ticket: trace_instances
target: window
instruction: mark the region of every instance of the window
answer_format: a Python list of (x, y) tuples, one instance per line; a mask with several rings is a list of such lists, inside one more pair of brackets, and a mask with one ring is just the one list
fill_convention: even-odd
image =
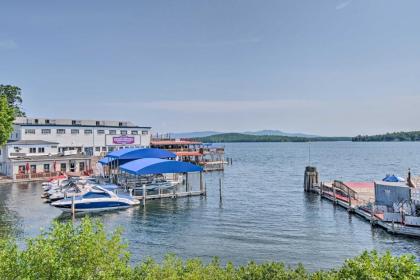
[(65, 172), (66, 172), (66, 163), (61, 163), (60, 166), (60, 171)]
[(55, 146), (51, 146), (52, 149), (57, 149), (57, 146), (53, 145)]
[(121, 122), (119, 122), (119, 126), (122, 127), (123, 125), (123, 123)]
[(79, 134), (79, 130), (77, 129), (71, 129), (71, 134)]
[(41, 132), (43, 134), (51, 134), (51, 129), (42, 129)]
[(76, 120), (72, 120), (72, 125), (76, 125), (77, 121), (76, 123)]
[(96, 121), (96, 126), (100, 126), (100, 122), (98, 121)]
[(29, 148), (29, 153), (36, 153), (36, 148)]
[(101, 148), (99, 147), (95, 147), (95, 151), (100, 152)]
[(25, 129), (25, 134), (35, 134), (35, 129)]
[(109, 130), (109, 134), (112, 135), (116, 135), (116, 130)]
[(17, 153), (21, 151), (21, 148), (20, 147), (16, 147), (15, 145), (14, 150), (16, 153)]
[(127, 135), (127, 130), (121, 130), (120, 133), (122, 135)]
[(50, 172), (50, 164), (44, 164), (43, 167), (44, 172)]
[(132, 133), (130, 134), (134, 135), (138, 135), (138, 131), (134, 130), (130, 132)]
[(81, 172), (85, 170), (85, 163), (83, 162), (79, 162), (79, 171)]
[(86, 129), (85, 131), (84, 129), (84, 134), (91, 134), (94, 132), (90, 129)]
[(102, 151), (106, 152), (107, 150), (107, 148), (106, 147), (102, 147)]
[(148, 135), (148, 131), (142, 131), (142, 135)]
[(26, 169), (26, 166), (24, 165), (20, 165), (18, 168), (18, 173), (21, 174), (25, 174), (26, 172), (25, 173)]
[(30, 168), (30, 172), (32, 173), (36, 173), (36, 165), (31, 165)]
[(92, 198), (108, 198), (111, 196), (107, 193), (99, 193), (93, 192), (89, 192), (84, 195), (83, 194), (83, 198), (87, 198), (85, 199)]
[(38, 124), (40, 122), (38, 121), (40, 120), (36, 119), (34, 120), (35, 124)]
[(97, 134), (105, 134), (105, 130), (97, 130)]
[(57, 129), (57, 134), (65, 134), (66, 130), (64, 129)]
[(70, 162), (70, 172), (75, 172), (75, 162)]
[(45, 122), (45, 124), (50, 124), (50, 120), (48, 119), (46, 119)]
[(39, 147), (38, 149), (38, 153), (45, 153), (45, 148), (43, 147)]

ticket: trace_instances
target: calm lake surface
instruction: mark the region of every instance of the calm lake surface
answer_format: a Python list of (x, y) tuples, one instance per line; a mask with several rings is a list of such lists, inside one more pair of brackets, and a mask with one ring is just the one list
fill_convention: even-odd
[[(395, 254), (412, 253), (420, 260), (420, 241), (391, 235), (378, 228), (372, 229), (369, 223), (355, 216), (351, 216), (344, 210), (318, 197), (303, 192), (303, 173), (308, 161), (308, 143), (239, 143), (226, 145), (226, 155), (234, 159), (232, 166), (228, 166), (224, 173), (211, 173), (206, 175), (207, 198), (196, 197), (148, 202), (146, 208), (139, 207), (121, 211), (104, 213), (94, 216), (101, 219), (109, 230), (120, 226), (124, 227), (124, 237), (128, 241), (133, 261), (137, 262), (148, 255), (160, 261), (166, 253), (171, 252), (184, 258), (199, 257), (206, 261), (216, 255), (224, 262), (231, 260), (236, 264), (243, 264), (251, 260), (259, 262), (270, 261), (282, 261), (291, 266), (301, 262), (311, 270), (338, 266), (346, 259), (357, 255), (364, 250), (376, 249), (380, 251), (390, 250)], [(415, 175), (420, 175), (420, 143), (367, 143), (333, 142), (333, 143), (311, 143), (311, 160), (320, 173), (321, 180), (379, 180), (387, 173), (394, 173), (405, 177), (409, 167)], [(41, 228), (47, 228), (54, 219), (66, 220), (59, 211), (40, 200), (41, 188), (39, 183), (26, 184), (0, 185), (0, 235), (13, 234), (20, 240), (38, 234)], [(223, 176), (223, 202), (220, 204), (218, 180)]]

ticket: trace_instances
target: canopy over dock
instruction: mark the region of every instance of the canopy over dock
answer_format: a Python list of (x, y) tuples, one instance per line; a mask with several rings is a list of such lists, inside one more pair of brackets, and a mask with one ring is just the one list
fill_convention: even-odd
[(127, 148), (111, 152), (105, 157), (98, 161), (103, 165), (107, 165), (116, 160), (121, 164), (127, 163), (127, 162), (139, 159), (148, 158), (158, 158), (165, 159), (170, 158), (174, 158), (177, 156), (173, 153), (165, 150), (154, 148), (145, 148), (141, 149), (133, 148)]
[(148, 175), (155, 174), (178, 173), (202, 172), (203, 168), (199, 166), (190, 163), (156, 158), (144, 158), (132, 161), (131, 161), (120, 166), (120, 170), (134, 175)]

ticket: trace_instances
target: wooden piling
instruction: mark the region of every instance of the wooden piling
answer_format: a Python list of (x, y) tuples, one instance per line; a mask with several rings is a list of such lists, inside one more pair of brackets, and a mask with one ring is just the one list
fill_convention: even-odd
[(222, 201), (222, 179), (220, 176), (219, 181), (219, 189), (220, 201)]
[(318, 173), (316, 167), (308, 166), (305, 168), (304, 181), (304, 190), (307, 192), (309, 192), (313, 190), (314, 188), (314, 186), (318, 184)]
[(147, 193), (146, 186), (147, 185), (143, 184), (143, 204), (145, 207), (146, 203), (146, 199)]
[(73, 195), (72, 198), (72, 203), (71, 208), (73, 221), (75, 218), (75, 195)]

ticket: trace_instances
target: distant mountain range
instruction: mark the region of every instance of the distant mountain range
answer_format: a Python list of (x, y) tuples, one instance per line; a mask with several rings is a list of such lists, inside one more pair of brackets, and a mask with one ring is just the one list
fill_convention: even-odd
[[(240, 134), (259, 136), (281, 136), (294, 137), (311, 138), (315, 138), (320, 137), (320, 136), (301, 133), (289, 133), (278, 130), (261, 130), (257, 131), (252, 131), (240, 132)], [(226, 134), (226, 132), (211, 131), (200, 131), (196, 132), (190, 132), (174, 133), (170, 133), (171, 137), (176, 138), (199, 138), (217, 135), (224, 134)]]

